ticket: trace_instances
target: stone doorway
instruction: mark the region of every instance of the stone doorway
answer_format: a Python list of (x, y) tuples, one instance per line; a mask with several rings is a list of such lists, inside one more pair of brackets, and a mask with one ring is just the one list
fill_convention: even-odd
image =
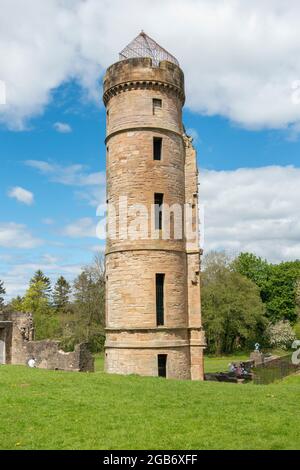
[(6, 353), (5, 330), (4, 328), (0, 328), (0, 365), (6, 363)]

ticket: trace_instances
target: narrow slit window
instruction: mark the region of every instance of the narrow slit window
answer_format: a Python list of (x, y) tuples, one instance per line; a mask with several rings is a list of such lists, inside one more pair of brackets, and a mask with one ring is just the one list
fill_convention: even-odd
[(167, 355), (165, 354), (158, 354), (158, 376), (166, 378), (167, 374)]
[(152, 102), (153, 104), (153, 115), (155, 115), (158, 110), (162, 108), (162, 100), (160, 99), (154, 98)]
[(154, 137), (153, 140), (153, 159), (156, 160), (161, 160), (162, 152), (162, 138), (158, 137)]
[(155, 215), (155, 229), (158, 230), (162, 230), (162, 220), (163, 200), (163, 194), (161, 193), (155, 193), (154, 195)]
[(156, 318), (157, 326), (161, 326), (164, 325), (164, 286), (165, 274), (157, 273), (156, 276)]

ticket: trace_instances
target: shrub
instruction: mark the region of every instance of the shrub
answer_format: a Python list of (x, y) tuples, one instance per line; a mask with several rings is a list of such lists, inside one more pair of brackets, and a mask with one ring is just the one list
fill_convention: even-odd
[(268, 343), (271, 347), (278, 347), (284, 349), (289, 349), (296, 338), (296, 335), (288, 321), (283, 321), (283, 320), (273, 324), (269, 324), (266, 330), (265, 336)]

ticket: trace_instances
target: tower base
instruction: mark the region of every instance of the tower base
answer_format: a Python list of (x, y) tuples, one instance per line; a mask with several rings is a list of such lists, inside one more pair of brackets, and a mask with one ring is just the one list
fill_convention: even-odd
[(138, 329), (124, 330), (107, 329), (107, 337), (105, 345), (105, 372), (124, 375), (134, 374), (144, 376), (160, 376), (172, 379), (200, 380), (204, 380), (203, 354), (204, 346), (201, 342), (202, 331), (198, 329), (197, 336), (195, 330), (190, 331), (187, 328), (169, 329), (165, 327), (160, 328), (137, 330)]

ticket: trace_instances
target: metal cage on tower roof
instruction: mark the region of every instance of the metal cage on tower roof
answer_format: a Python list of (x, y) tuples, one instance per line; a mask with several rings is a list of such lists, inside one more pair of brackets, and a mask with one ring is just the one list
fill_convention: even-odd
[(176, 58), (159, 45), (159, 44), (147, 35), (142, 31), (139, 35), (120, 52), (119, 57), (120, 60), (124, 60), (132, 58), (144, 57), (148, 57), (152, 59), (152, 65), (158, 67), (160, 62), (165, 60), (175, 64), (175, 65), (179, 66), (179, 63)]

